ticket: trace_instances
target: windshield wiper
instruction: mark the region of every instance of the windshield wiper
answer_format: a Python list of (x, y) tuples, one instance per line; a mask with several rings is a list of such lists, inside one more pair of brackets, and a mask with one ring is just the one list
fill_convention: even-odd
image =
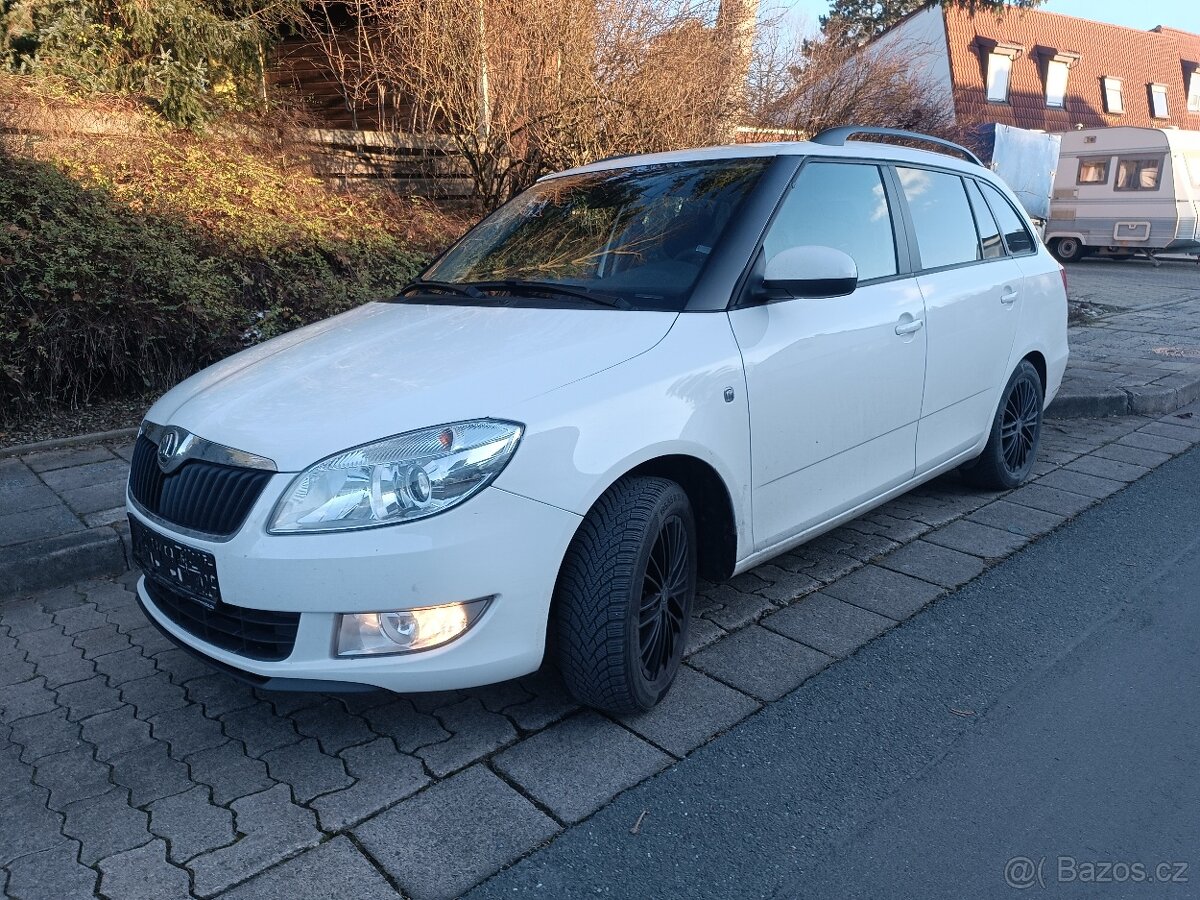
[(399, 290), (398, 297), (407, 295), (411, 293), (429, 293), (443, 292), (475, 299), (483, 298), (487, 296), (483, 291), (473, 285), (433, 280), (414, 280)]
[(584, 300), (603, 306), (624, 310), (634, 310), (634, 306), (622, 298), (611, 295), (591, 292), (586, 289), (568, 286), (553, 282), (549, 282), (515, 279), (505, 279), (502, 280), (469, 282), (469, 286), (483, 291), (498, 290), (554, 295)]

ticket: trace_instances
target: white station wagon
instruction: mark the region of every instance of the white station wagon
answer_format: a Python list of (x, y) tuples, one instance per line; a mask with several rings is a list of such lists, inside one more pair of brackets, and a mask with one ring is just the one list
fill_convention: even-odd
[[(748, 569), (955, 467), (975, 485), (1011, 489), (1027, 477), (1037, 452), (1043, 409), (1060, 385), (1067, 359), (1065, 278), (1006, 187), (963, 148), (918, 135), (846, 126), (802, 142), (712, 148), (612, 159), (544, 178), (475, 227), (391, 301), (372, 303), (249, 349), (187, 379), (152, 406), (135, 445), (127, 505), (144, 612), (172, 639), (224, 670), (267, 689), (423, 691), (477, 686), (534, 672), (549, 656), (578, 700), (611, 711), (648, 709), (668, 691), (684, 653), (698, 574), (715, 581)], [(953, 155), (847, 140), (863, 131), (931, 141)]]

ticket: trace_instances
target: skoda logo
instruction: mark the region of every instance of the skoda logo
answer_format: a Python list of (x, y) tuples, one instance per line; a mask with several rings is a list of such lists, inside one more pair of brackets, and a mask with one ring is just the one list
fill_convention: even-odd
[(184, 448), (185, 434), (180, 428), (168, 428), (162, 434), (157, 452), (157, 458), (159, 466), (164, 472), (169, 471), (180, 462), (181, 452)]

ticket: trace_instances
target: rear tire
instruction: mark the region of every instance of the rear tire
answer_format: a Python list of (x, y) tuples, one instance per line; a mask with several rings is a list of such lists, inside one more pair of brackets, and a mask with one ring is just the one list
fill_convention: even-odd
[(666, 696), (682, 660), (696, 587), (697, 558), (694, 516), (686, 493), (676, 483), (659, 477), (627, 477), (620, 480), (599, 499), (583, 521), (567, 553), (556, 588), (551, 626), (555, 657), (568, 690), (579, 702), (599, 709), (619, 713), (648, 710)]
[(1051, 245), (1051, 250), (1054, 256), (1061, 262), (1072, 262), (1077, 261), (1087, 254), (1084, 246), (1078, 239), (1071, 237), (1054, 239)]
[(1044, 400), (1044, 390), (1038, 370), (1027, 360), (1023, 360), (1009, 379), (994, 417), (988, 441), (981, 455), (961, 469), (963, 477), (974, 486), (987, 489), (1015, 489), (1028, 477), (1035, 461), (1040, 441)]

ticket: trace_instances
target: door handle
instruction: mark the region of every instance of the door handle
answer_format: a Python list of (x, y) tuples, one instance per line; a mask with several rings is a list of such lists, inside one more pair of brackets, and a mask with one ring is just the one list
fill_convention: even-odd
[(895, 333), (902, 336), (912, 334), (920, 330), (924, 324), (923, 319), (914, 319), (907, 322), (902, 322), (895, 327)]
[(1014, 289), (1006, 287), (1000, 298), (1002, 304), (1009, 305), (1013, 304), (1017, 300), (1018, 292)]

